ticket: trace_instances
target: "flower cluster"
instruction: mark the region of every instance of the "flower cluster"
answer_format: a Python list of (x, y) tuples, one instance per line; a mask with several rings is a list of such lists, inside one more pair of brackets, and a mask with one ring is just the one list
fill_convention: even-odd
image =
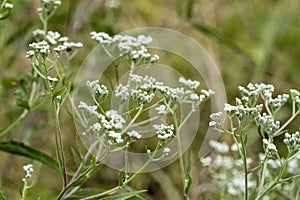
[(93, 81), (87, 81), (86, 84), (90, 91), (92, 96), (96, 102), (96, 103), (100, 103), (108, 96), (109, 92), (106, 86), (105, 85), (101, 85), (99, 84), (99, 80), (95, 80)]
[(130, 60), (132, 60), (136, 62), (141, 61), (144, 63), (152, 63), (157, 62), (160, 56), (156, 55), (152, 55), (148, 52), (147, 45), (151, 43), (153, 39), (149, 36), (147, 37), (143, 35), (139, 35), (136, 37), (131, 36), (127, 35), (120, 35), (110, 36), (106, 33), (102, 32), (91, 32), (91, 38), (95, 40), (105, 47), (110, 47), (117, 46), (118, 48), (118, 54), (125, 57), (128, 56)]
[[(97, 111), (98, 106), (90, 106), (83, 102), (80, 102), (78, 108), (86, 112), (87, 112), (90, 117), (95, 117), (100, 121), (95, 123), (89, 127), (84, 133), (83, 131), (83, 135), (85, 135), (89, 132), (95, 133), (98, 139), (99, 138), (100, 140), (101, 134), (102, 133), (104, 133), (108, 139), (109, 142), (119, 144), (123, 142), (124, 141), (122, 137), (123, 133), (123, 130), (126, 122), (124, 118), (120, 115), (119, 115), (117, 111), (113, 110), (109, 110), (104, 113), (106, 114), (102, 114)], [(139, 139), (140, 138), (136, 133), (132, 133), (135, 137), (135, 138)]]
[(293, 134), (287, 133), (285, 133), (283, 142), (290, 148), (293, 149), (299, 149), (300, 145), (300, 135), (299, 131), (297, 131)]
[[(220, 142), (212, 140), (208, 142), (212, 147), (215, 153), (214, 156), (201, 157), (200, 160), (202, 166), (208, 168), (211, 173), (212, 171), (212, 177), (216, 185), (220, 188), (224, 189), (227, 195), (231, 196), (235, 196), (237, 197), (244, 193), (245, 193), (244, 184), (245, 184), (244, 177), (242, 169), (243, 169), (243, 163), (242, 159), (233, 158), (237, 152), (237, 148), (241, 145), (234, 144), (230, 146), (225, 142)], [(250, 190), (255, 190), (256, 182), (253, 176), (249, 176), (248, 186)], [(247, 165), (250, 165), (252, 162), (252, 158), (247, 158)]]
[(179, 82), (186, 86), (187, 87), (192, 90), (196, 90), (200, 85), (200, 82), (195, 80), (194, 81), (189, 79), (187, 81), (185, 78), (181, 77), (179, 78)]
[(42, 6), (42, 7), (37, 8), (37, 12), (39, 13), (41, 19), (42, 17), (43, 19), (49, 16), (51, 16), (54, 11), (62, 4), (61, 0), (41, 0)]
[(135, 139), (141, 139), (142, 138), (142, 134), (141, 136), (137, 131), (133, 130), (132, 130), (128, 132), (127, 131), (127, 135), (132, 138)]
[(31, 164), (27, 164), (29, 165), (25, 165), (24, 164), (23, 169), (25, 173), (25, 178), (22, 179), (25, 183), (26, 179), (31, 178), (33, 170), (33, 165)]
[(50, 46), (46, 41), (43, 41), (39, 42), (34, 42), (30, 44), (29, 43), (29, 47), (33, 50), (29, 50), (26, 54), (26, 57), (29, 58), (30, 58), (35, 55), (40, 55), (44, 58), (46, 58), (50, 52)]
[(169, 125), (163, 124), (159, 124), (161, 125), (153, 125), (154, 128), (156, 132), (157, 136), (162, 142), (166, 142), (167, 141), (172, 137), (174, 136), (174, 126), (173, 124)]
[(59, 55), (60, 55), (64, 52), (68, 53), (69, 52), (73, 50), (81, 48), (83, 46), (82, 43), (76, 43), (69, 41), (69, 37), (62, 37), (60, 33), (51, 31), (47, 31), (47, 35), (44, 30), (37, 29), (33, 31), (33, 34), (36, 38), (37, 39), (42, 41), (38, 42), (34, 42), (28, 45), (32, 49), (27, 52), (26, 57), (30, 59), (34, 56), (36, 56), (40, 55), (45, 59), (51, 51), (53, 49)]
[(261, 115), (257, 116), (257, 121), (259, 124), (261, 129), (269, 135), (273, 135), (279, 130), (280, 126), (280, 121), (275, 121), (273, 117), (272, 116), (265, 113), (264, 113)]
[(277, 153), (278, 149), (277, 151), (276, 145), (271, 142), (267, 139), (263, 139), (263, 146), (267, 155), (271, 155), (275, 153)]
[(158, 115), (165, 115), (166, 113), (166, 106), (164, 105), (159, 105), (159, 106), (155, 108), (157, 112)]
[(295, 102), (296, 105), (299, 110), (300, 106), (300, 92), (294, 89), (291, 89), (290, 91), (290, 95), (293, 102)]

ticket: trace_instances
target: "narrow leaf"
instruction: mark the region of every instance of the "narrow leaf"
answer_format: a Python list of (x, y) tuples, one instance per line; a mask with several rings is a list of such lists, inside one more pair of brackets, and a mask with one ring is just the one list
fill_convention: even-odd
[(7, 198), (3, 189), (1, 179), (0, 181), (0, 200), (7, 200)]
[(74, 198), (79, 199), (77, 198), (82, 198), (88, 196), (92, 196), (97, 194), (103, 192), (103, 190), (94, 188), (84, 188), (82, 189), (78, 189), (74, 194), (73, 193), (71, 197)]
[(191, 151), (189, 148), (188, 154), (188, 158), (187, 158), (188, 160), (186, 173), (185, 178), (186, 183), (185, 186), (184, 190), (185, 194), (185, 196), (189, 196), (190, 190), (192, 183), (192, 179), (190, 174), (191, 172)]
[(74, 148), (71, 148), (71, 151), (72, 157), (77, 167), (80, 165), (81, 161), (81, 159)]
[(50, 167), (56, 170), (59, 170), (57, 162), (52, 158), (44, 153), (31, 147), (24, 144), (24, 143), (13, 141), (9, 141), (11, 142), (1, 142), (0, 145), (0, 150), (3, 151), (10, 153), (19, 155), (24, 156), (30, 158), (34, 160), (37, 160)]
[(217, 39), (218, 41), (219, 42), (236, 52), (243, 55), (249, 59), (252, 60), (252, 58), (244, 51), (234, 43), (223, 35), (223, 34), (214, 29), (213, 28), (206, 25), (202, 23), (196, 23), (198, 24), (194, 24), (194, 27), (200, 31), (204, 34), (210, 37)]
[[(128, 185), (127, 186), (126, 184), (125, 189), (130, 192), (137, 191), (137, 190), (133, 188)], [(149, 198), (147, 198), (142, 194), (137, 194), (136, 197), (142, 200), (146, 200)]]
[(128, 199), (132, 197), (134, 197), (142, 193), (148, 191), (146, 190), (141, 190), (139, 191), (135, 191), (123, 194), (113, 196), (101, 198), (101, 200), (124, 200)]
[(188, 19), (192, 18), (193, 14), (193, 10), (194, 0), (187, 0), (187, 10), (186, 14)]
[(118, 182), (119, 186), (123, 186), (124, 179), (125, 173), (123, 170), (120, 170), (118, 174)]
[(43, 73), (39, 68), (40, 67), (35, 64), (32, 64), (33, 69), (37, 72), (38, 75), (39, 73), (39, 76), (46, 80), (46, 78)]

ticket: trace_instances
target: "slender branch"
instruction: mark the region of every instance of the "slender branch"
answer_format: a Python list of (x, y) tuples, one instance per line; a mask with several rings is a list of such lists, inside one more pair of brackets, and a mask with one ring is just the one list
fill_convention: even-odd
[(64, 151), (63, 147), (62, 136), (60, 124), (59, 119), (59, 108), (56, 108), (56, 106), (54, 103), (55, 119), (56, 128), (57, 130), (55, 136), (57, 148), (57, 155), (58, 159), (61, 161), (62, 173), (63, 183), (64, 189), (67, 185), (67, 176), (66, 167)]

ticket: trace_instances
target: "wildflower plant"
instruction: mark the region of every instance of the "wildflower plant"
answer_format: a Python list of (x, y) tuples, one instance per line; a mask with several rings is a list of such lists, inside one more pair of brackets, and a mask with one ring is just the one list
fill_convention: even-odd
[[(25, 56), (30, 66), (30, 71), (15, 92), (16, 98), (16, 105), (22, 109), (20, 116), (7, 127), (0, 131), (0, 137), (5, 136), (18, 126), (30, 114), (41, 108), (51, 108), (55, 130), (54, 136), (55, 142), (56, 160), (49, 156), (21, 142), (8, 142), (1, 144), (7, 147), (7, 151), (23, 155), (46, 164), (59, 172), (62, 182), (60, 191), (57, 195), (56, 199), (67, 199), (74, 198), (84, 190), (84, 185), (104, 164), (120, 171), (116, 179), (118, 183), (114, 187), (83, 193), (82, 199), (96, 199), (106, 196), (110, 199), (126, 199), (132, 197), (144, 198), (141, 194), (146, 190), (137, 190), (131, 187), (130, 183), (137, 178), (140, 173), (153, 171), (166, 165), (178, 159), (182, 181), (183, 195), (186, 199), (190, 199), (190, 190), (192, 182), (191, 173), (191, 158), (190, 150), (185, 158), (184, 152), (189, 148), (186, 141), (191, 144), (194, 135), (185, 130), (198, 110), (199, 105), (208, 99), (214, 94), (213, 90), (200, 89), (200, 82), (179, 76), (175, 85), (170, 86), (163, 78), (143, 74), (141, 69), (156, 65), (159, 60), (159, 56), (153, 53), (148, 46), (153, 42), (153, 38), (143, 34), (131, 35), (119, 34), (111, 36), (103, 32), (91, 32), (91, 38), (112, 61), (110, 65), (114, 70), (114, 77), (109, 77), (109, 83), (100, 76), (95, 77), (96, 71), (89, 74), (82, 74), (84, 85), (78, 85), (73, 75), (72, 60), (83, 46), (81, 42), (74, 41), (55, 30), (49, 30), (49, 21), (63, 2), (59, 0), (40, 0), (40, 6), (36, 11), (42, 26), (32, 31), (32, 38)], [(71, 149), (75, 164), (68, 166), (65, 147), (63, 143), (64, 137), (62, 129), (61, 114), (63, 108), (75, 122), (80, 139), (76, 138), (76, 149)], [(33, 170), (33, 164), (28, 164), (23, 167), (25, 175), (21, 192), (21, 199), (26, 199), (29, 189), (34, 185), (31, 177)], [(12, 4), (5, 0), (0, 2), (0, 20), (7, 18), (13, 8)], [(78, 87), (89, 94), (82, 99), (75, 98)], [(125, 66), (127, 72), (122, 74), (119, 70), (119, 66)], [(72, 114), (65, 102), (72, 104), (73, 108)], [(1, 198), (6, 199), (4, 193), (0, 187)], [(82, 144), (88, 148), (83, 150)], [(103, 66), (98, 66), (101, 71)]]
[(26, 164), (28, 165), (24, 165), (23, 168), (25, 175), (26, 176), (22, 179), (23, 183), (23, 189), (21, 191), (21, 200), (25, 200), (26, 198), (27, 191), (32, 187), (32, 183), (33, 185), (31, 178), (32, 180), (33, 166), (32, 164)]
[[(300, 171), (295, 168), (298, 166), (299, 154), (299, 132), (291, 133), (287, 128), (290, 123), (300, 114), (299, 98), (300, 94), (297, 90), (292, 89), (289, 94), (284, 94), (273, 97), (274, 86), (269, 84), (250, 84), (246, 87), (239, 87), (241, 97), (235, 99), (235, 105), (225, 104), (224, 108), (224, 112), (215, 113), (210, 116), (211, 120), (209, 125), (220, 132), (230, 135), (235, 143), (229, 148), (228, 144), (212, 141), (211, 143), (216, 153), (216, 157), (213, 159), (209, 157), (201, 159), (203, 165), (208, 167), (214, 179), (223, 190), (223, 198), (229, 198), (230, 195), (240, 198), (249, 199), (276, 199), (278, 194), (297, 197), (299, 192), (297, 188), (293, 186), (300, 175)], [(254, 126), (256, 130), (262, 147), (262, 151), (257, 158), (250, 158), (250, 153), (249, 140), (253, 131)], [(233, 187), (232, 183), (237, 176), (233, 174), (228, 176), (227, 174), (235, 170), (243, 171), (243, 176), (240, 180), (240, 186), (243, 185), (243, 188)], [(291, 115), (286, 121), (279, 118), (280, 112), (284, 107), (288, 107), (291, 103)], [(286, 153), (278, 151), (278, 144), (285, 145)], [(288, 187), (295, 191), (286, 193), (280, 189)], [(227, 181), (220, 182), (220, 176)], [(232, 165), (229, 172), (227, 166)], [(229, 149), (235, 152), (228, 152)], [(278, 143), (278, 139), (283, 141)], [(240, 171), (234, 174), (240, 174)]]
[[(84, 199), (98, 198), (110, 192), (114, 192), (122, 188), (126, 188), (131, 181), (140, 173), (150, 168), (154, 165), (179, 157), (180, 167), (185, 194), (186, 199), (189, 199), (189, 188), (191, 184), (191, 178), (187, 172), (187, 168), (184, 166), (182, 145), (181, 142), (183, 135), (182, 128), (201, 103), (208, 99), (214, 92), (211, 90), (201, 90), (199, 95), (197, 91), (200, 84), (198, 81), (194, 81), (180, 77), (178, 81), (178, 87), (171, 87), (151, 76), (138, 74), (139, 69), (145, 66), (155, 64), (158, 60), (159, 56), (151, 54), (146, 46), (152, 41), (151, 37), (140, 35), (137, 36), (121, 35), (110, 36), (105, 33), (101, 33), (91, 32), (92, 39), (96, 40), (109, 56), (112, 56), (116, 51), (120, 58), (111, 66), (117, 66), (121, 61), (126, 62), (129, 72), (122, 81), (118, 78), (115, 79), (119, 81), (109, 90), (110, 86), (102, 84), (101, 78), (94, 80), (86, 80), (85, 84), (82, 88), (89, 91), (89, 101), (90, 103), (80, 100), (75, 109), (76, 116), (81, 137), (83, 141), (88, 141), (86, 145), (94, 155), (96, 163), (101, 162), (120, 170), (119, 181), (119, 185), (110, 190)], [(138, 144), (144, 145), (143, 152), (144, 157), (140, 157), (136, 160), (136, 153), (132, 153)], [(189, 105), (190, 111), (184, 115), (180, 112), (182, 104)], [(117, 108), (107, 107), (107, 103), (110, 99), (114, 99), (117, 103)], [(149, 118), (143, 118), (144, 114), (148, 112), (153, 109), (156, 114)], [(146, 129), (142, 127), (151, 123)]]

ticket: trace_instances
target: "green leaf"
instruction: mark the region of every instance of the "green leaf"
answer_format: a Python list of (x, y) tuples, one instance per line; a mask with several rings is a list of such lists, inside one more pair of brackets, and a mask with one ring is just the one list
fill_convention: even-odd
[(189, 196), (190, 190), (192, 183), (192, 179), (190, 175), (191, 171), (191, 151), (189, 148), (188, 153), (188, 158), (187, 158), (188, 160), (186, 174), (185, 176), (186, 182), (184, 190), (185, 196)]
[(73, 193), (71, 197), (74, 198), (79, 199), (77, 198), (82, 198), (88, 196), (92, 196), (105, 191), (103, 191), (103, 190), (95, 188), (84, 188), (82, 189), (78, 189), (74, 194)]
[(214, 29), (213, 28), (206, 25), (202, 23), (194, 23), (193, 26), (201, 32), (206, 35), (213, 38), (217, 39), (217, 41), (231, 49), (236, 52), (243, 55), (244, 56), (252, 61), (252, 58), (244, 51), (234, 43), (223, 35), (223, 34)]
[(24, 143), (13, 141), (9, 141), (11, 142), (1, 142), (0, 145), (0, 150), (3, 151), (14, 154), (24, 156), (31, 159), (39, 161), (48, 166), (56, 170), (59, 170), (59, 168), (57, 163), (54, 159), (42, 152), (24, 144)]
[(4, 191), (2, 187), (2, 183), (0, 179), (0, 200), (7, 200), (7, 198)]
[(0, 20), (3, 20), (9, 17), (11, 13), (11, 9), (8, 9), (4, 8), (0, 10)]
[(118, 182), (119, 186), (123, 186), (123, 184), (125, 173), (123, 170), (120, 170), (118, 174)]
[(38, 65), (34, 64), (32, 64), (33, 69), (36, 71), (39, 76), (46, 80), (47, 79), (44, 74), (41, 70)]
[[(137, 190), (133, 188), (128, 185), (127, 184), (124, 188), (128, 191), (130, 192), (137, 191)], [(149, 198), (147, 198), (142, 194), (137, 194), (136, 197), (142, 200), (146, 200)]]
[(71, 148), (72, 157), (77, 167), (80, 165), (81, 161), (81, 160), (80, 156), (79, 156), (74, 148)]
[(140, 191), (135, 191), (123, 194), (113, 196), (101, 198), (100, 200), (124, 200), (128, 199), (132, 197), (134, 197), (142, 193), (148, 191), (146, 190), (138, 190)]
[(186, 15), (188, 16), (185, 16), (189, 19), (192, 18), (193, 14), (193, 8), (194, 0), (187, 0), (187, 9), (186, 7), (187, 10)]

